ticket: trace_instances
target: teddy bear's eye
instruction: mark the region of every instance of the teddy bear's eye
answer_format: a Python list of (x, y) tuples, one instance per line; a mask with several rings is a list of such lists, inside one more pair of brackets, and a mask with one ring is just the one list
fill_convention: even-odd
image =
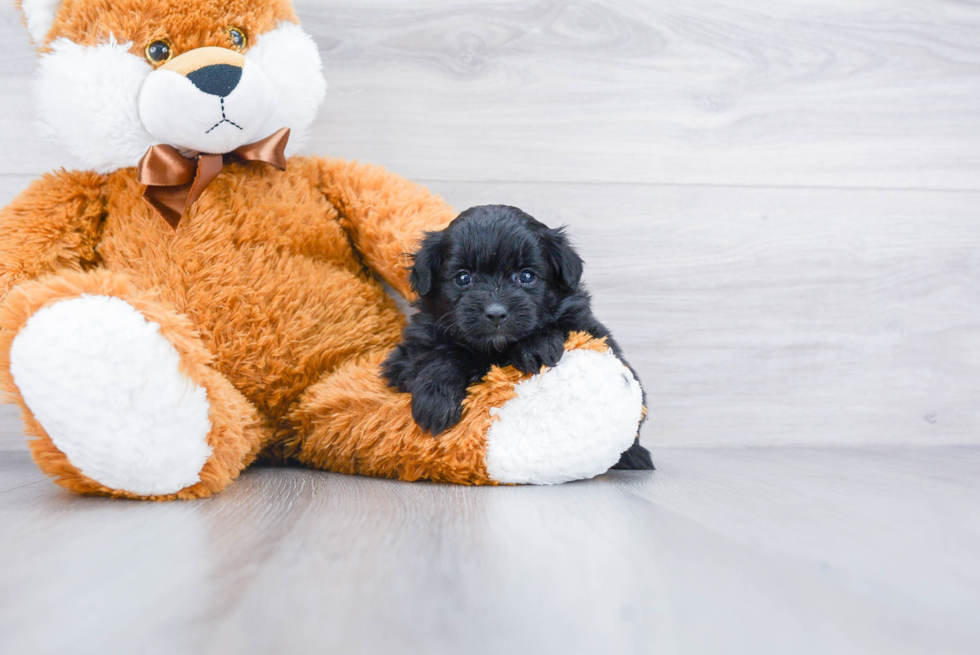
[(240, 51), (245, 49), (247, 45), (247, 38), (245, 33), (242, 29), (235, 27), (230, 27), (226, 30), (232, 43), (234, 48)]
[(171, 59), (173, 55), (173, 48), (171, 42), (167, 39), (160, 39), (152, 42), (145, 47), (145, 58), (152, 64), (161, 64)]

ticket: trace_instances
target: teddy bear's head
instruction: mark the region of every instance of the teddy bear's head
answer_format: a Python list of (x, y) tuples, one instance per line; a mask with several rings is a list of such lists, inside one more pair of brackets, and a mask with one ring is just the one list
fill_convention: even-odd
[(223, 154), (262, 139), (287, 126), (292, 132), (287, 154), (302, 143), (326, 92), (320, 58), (313, 40), (301, 29), (290, 0), (18, 0), (29, 30), (40, 52), (40, 69), (35, 84), (41, 130), (58, 141), (87, 167), (102, 173), (135, 165), (151, 145), (168, 144), (188, 153)]

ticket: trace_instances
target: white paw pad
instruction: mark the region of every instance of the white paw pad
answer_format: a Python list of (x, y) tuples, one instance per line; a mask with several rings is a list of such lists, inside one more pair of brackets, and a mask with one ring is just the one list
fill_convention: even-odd
[(24, 401), (59, 450), (86, 476), (110, 488), (142, 495), (171, 494), (200, 481), (199, 473), (213, 451), (205, 439), (211, 429), (206, 391), (179, 371), (180, 354), (160, 332), (160, 325), (149, 321), (130, 304), (116, 297), (83, 295), (42, 309), (29, 318), (14, 340), (10, 354), (10, 370)]
[(555, 367), (519, 383), (516, 387), (517, 396), (490, 413), (495, 416), (487, 435), (486, 463), (489, 477), (501, 483), (552, 484), (593, 477), (608, 470), (633, 443), (642, 412), (642, 393), (638, 382), (627, 367), (610, 352), (602, 353), (584, 349), (567, 351)]

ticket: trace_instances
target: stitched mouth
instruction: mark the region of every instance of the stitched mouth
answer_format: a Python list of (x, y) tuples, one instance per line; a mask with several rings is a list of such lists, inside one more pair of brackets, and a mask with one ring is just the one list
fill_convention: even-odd
[(221, 113), (222, 117), (220, 121), (219, 121), (205, 132), (205, 134), (208, 134), (215, 129), (221, 125), (227, 123), (240, 130), (243, 130), (243, 128), (237, 124), (227, 118), (225, 112), (224, 99), (223, 96), (220, 100)]

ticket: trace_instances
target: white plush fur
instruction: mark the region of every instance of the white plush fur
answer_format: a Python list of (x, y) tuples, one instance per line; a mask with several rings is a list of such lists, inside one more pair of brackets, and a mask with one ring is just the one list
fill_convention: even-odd
[(275, 92), (270, 82), (256, 63), (245, 60), (239, 83), (230, 94), (223, 99), (200, 90), (186, 77), (170, 70), (160, 69), (151, 72), (142, 87), (139, 103), (139, 113), (143, 124), (155, 139), (183, 150), (208, 153), (225, 153), (268, 136), (271, 132), (261, 132), (274, 110), (276, 102)]
[(144, 127), (139, 117), (138, 100), (142, 85), (153, 68), (143, 59), (128, 52), (130, 44), (113, 41), (88, 48), (61, 37), (51, 43), (52, 52), (40, 56), (40, 69), (34, 87), (41, 133), (58, 142), (87, 169), (102, 173), (136, 165), (149, 147), (157, 143)]
[(610, 352), (602, 353), (586, 350), (573, 350), (566, 353), (555, 367), (522, 382), (516, 388), (517, 396), (492, 413), (496, 417), (487, 433), (486, 469), (492, 479), (502, 483), (553, 484), (593, 477), (608, 470), (633, 443), (642, 411), (642, 395), (639, 383), (628, 369)]
[[(183, 119), (187, 121), (186, 133), (220, 113), (220, 102), (211, 95), (191, 102), (182, 97), (180, 103), (161, 105), (170, 111), (166, 130), (151, 119), (153, 130), (143, 123), (140, 112), (140, 97), (147, 79), (165, 79), (142, 58), (129, 52), (131, 44), (111, 41), (95, 46), (81, 46), (67, 39), (57, 39), (51, 43), (52, 51), (42, 55), (35, 88), (41, 132), (63, 146), (84, 168), (104, 173), (136, 165), (151, 145), (166, 143), (190, 150), (219, 153), (229, 151), (242, 144), (233, 139), (198, 142), (193, 146), (170, 142), (182, 133), (174, 127)], [(286, 155), (294, 154), (308, 140), (308, 131), (325, 96), (326, 83), (322, 75), (322, 65), (315, 43), (297, 24), (283, 23), (265, 34), (257, 35), (254, 45), (245, 55), (248, 63), (243, 73), (243, 89), (252, 89), (250, 93), (233, 94), (226, 100), (232, 115), (251, 116), (255, 124), (250, 128), (252, 141), (268, 136), (284, 126), (292, 129)], [(246, 75), (255, 80), (254, 85), (246, 81)]]
[(295, 153), (308, 142), (309, 130), (325, 97), (327, 84), (322, 72), (322, 62), (315, 42), (300, 26), (293, 23), (284, 22), (274, 29), (260, 36), (253, 47), (247, 51), (246, 58), (258, 65), (272, 83), (276, 93), (275, 110), (260, 133), (270, 134), (283, 127), (288, 127), (292, 130), (286, 152), (287, 156)]
[(22, 0), (22, 8), (26, 18), (27, 26), (33, 40), (36, 44), (42, 44), (54, 21), (57, 9), (62, 0)]
[(104, 296), (85, 296), (56, 303), (35, 313), (18, 333), (10, 352), (10, 370), (25, 402), (55, 444), (82, 473), (108, 487), (142, 495), (171, 494), (199, 481), (199, 473), (213, 451), (205, 439), (211, 429), (206, 391), (179, 372), (180, 357), (172, 344), (159, 332), (160, 328), (123, 300)]

